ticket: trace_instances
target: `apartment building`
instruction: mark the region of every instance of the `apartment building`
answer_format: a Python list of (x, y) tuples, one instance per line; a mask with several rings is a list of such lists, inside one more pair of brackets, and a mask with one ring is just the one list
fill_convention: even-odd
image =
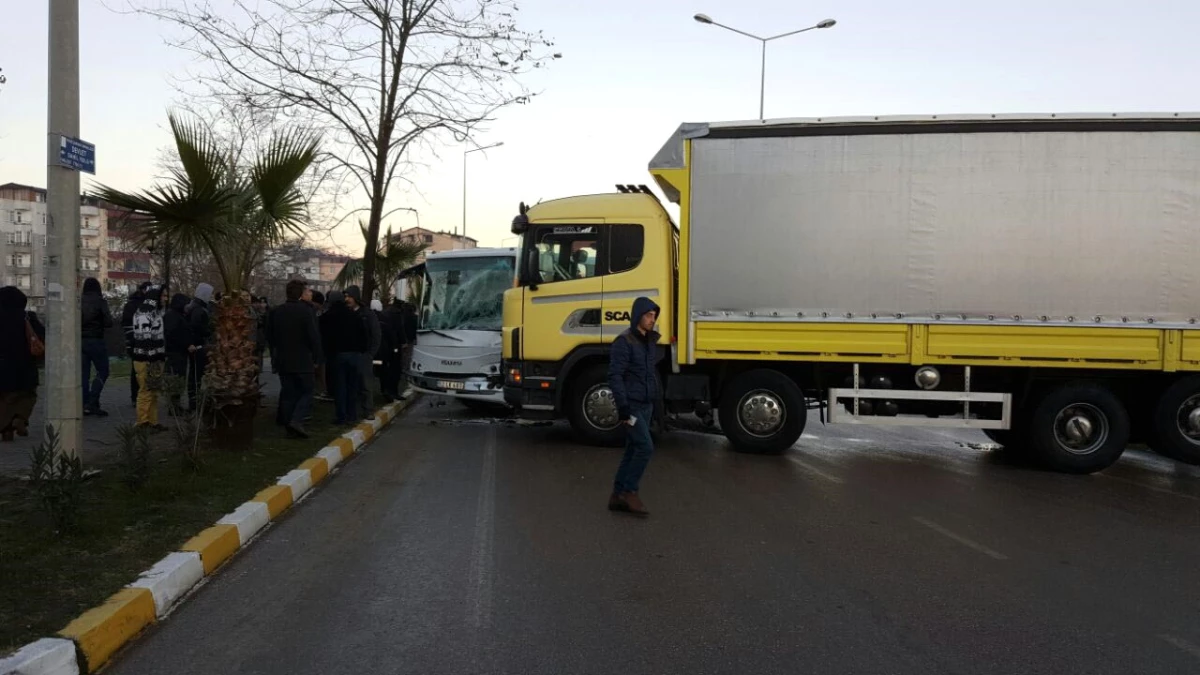
[[(46, 229), (48, 214), (45, 189), (13, 183), (0, 185), (0, 285), (16, 285), (29, 297), (32, 307), (40, 308), (45, 306), (47, 247)], [(107, 212), (95, 199), (81, 197), (79, 243), (79, 280), (92, 275), (103, 283), (107, 281)]]
[(475, 239), (459, 234), (442, 231), (433, 231), (417, 226), (402, 231), (394, 235), (396, 239), (408, 243), (422, 243), (426, 245), (424, 252), (417, 258), (417, 263), (424, 262), (425, 253), (464, 249), (472, 249), (477, 247), (478, 243)]

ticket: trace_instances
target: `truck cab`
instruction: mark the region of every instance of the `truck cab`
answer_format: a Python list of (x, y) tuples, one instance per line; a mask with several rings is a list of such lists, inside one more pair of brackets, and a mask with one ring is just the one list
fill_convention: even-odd
[(657, 330), (663, 335), (659, 345), (666, 351), (674, 343), (673, 318), (678, 231), (664, 207), (644, 186), (622, 186), (619, 193), (572, 197), (541, 203), (525, 210), (514, 220), (513, 232), (521, 236), (517, 286), (505, 292), (503, 314), (504, 395), (506, 402), (528, 418), (568, 418), (577, 433), (589, 442), (610, 443), (619, 438), (617, 410), (607, 383), (608, 344), (630, 326), (632, 302), (639, 296), (649, 297), (661, 307)]

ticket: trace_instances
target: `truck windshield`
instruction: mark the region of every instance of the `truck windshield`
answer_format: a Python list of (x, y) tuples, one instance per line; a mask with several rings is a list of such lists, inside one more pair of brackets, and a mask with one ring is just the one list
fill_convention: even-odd
[(502, 327), (503, 293), (514, 284), (515, 260), (510, 256), (500, 257), (467, 257), (429, 260), (426, 264), (425, 292), (422, 307), (420, 328), (424, 330), (465, 330), (500, 331)]

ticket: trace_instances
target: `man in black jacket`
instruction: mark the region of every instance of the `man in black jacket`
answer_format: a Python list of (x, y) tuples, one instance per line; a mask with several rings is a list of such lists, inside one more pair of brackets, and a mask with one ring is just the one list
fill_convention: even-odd
[(291, 280), (286, 287), (286, 303), (271, 310), (268, 339), (271, 351), (271, 363), (280, 380), (280, 392), (276, 423), (285, 427), (289, 435), (302, 438), (309, 438), (302, 425), (311, 410), (315, 383), (314, 378), (315, 364), (322, 362), (324, 357), (316, 318), (310, 306), (302, 300), (306, 283), (300, 280)]
[(607, 507), (611, 510), (625, 512), (644, 517), (649, 514), (639, 495), (640, 480), (648, 464), (654, 449), (650, 429), (655, 403), (661, 396), (656, 369), (660, 354), (657, 345), (660, 335), (654, 329), (660, 308), (648, 297), (639, 297), (634, 301), (631, 313), (631, 327), (619, 335), (611, 345), (608, 380), (618, 411), (618, 418), (626, 427), (626, 445), (624, 454), (614, 479), (614, 488)]
[[(100, 283), (96, 278), (89, 277), (84, 281), (80, 298), (81, 318), (81, 348), (83, 411), (85, 415), (107, 416), (108, 413), (101, 409), (100, 396), (109, 374), (109, 360), (105, 338), (106, 331), (113, 326), (113, 321), (107, 301), (103, 296)], [(96, 378), (88, 384), (93, 366), (96, 372)]]
[[(359, 422), (357, 406), (362, 380), (362, 363), (369, 346), (369, 338), (366, 324), (359, 314), (357, 304), (352, 308), (353, 296), (347, 295), (343, 301), (331, 304), (321, 320), (322, 327), (327, 328), (331, 345), (330, 349), (334, 354), (334, 362), (331, 368), (334, 372), (333, 380), (336, 415), (335, 424), (341, 425)], [(335, 297), (331, 291), (330, 298)]]

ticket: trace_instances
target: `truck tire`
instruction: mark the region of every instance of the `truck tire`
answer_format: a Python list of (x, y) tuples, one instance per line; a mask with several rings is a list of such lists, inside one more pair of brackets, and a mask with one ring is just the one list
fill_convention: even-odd
[(1127, 445), (1130, 434), (1130, 424), (1127, 411), (1116, 395), (1102, 385), (1086, 382), (1070, 382), (1049, 389), (1031, 407), (1027, 433), (1031, 457), (1049, 469), (1067, 473), (1086, 474), (1103, 470), (1117, 461)]
[(1182, 378), (1167, 388), (1159, 399), (1152, 416), (1152, 439), (1150, 445), (1156, 452), (1188, 464), (1200, 464), (1200, 376), (1194, 375)]
[(625, 433), (620, 424), (616, 404), (608, 383), (608, 365), (602, 363), (587, 367), (575, 381), (567, 394), (565, 402), (567, 417), (573, 429), (579, 438), (587, 444), (605, 447), (615, 447), (624, 444)]
[(983, 432), (990, 440), (997, 444), (1006, 448), (1012, 444), (1014, 436), (1013, 429), (984, 429)]
[(759, 369), (742, 373), (734, 377), (722, 394), (719, 409), (719, 419), (722, 430), (737, 451), (760, 454), (779, 454), (785, 452), (801, 437), (807, 421), (807, 408), (802, 390), (789, 378), (776, 370)]

